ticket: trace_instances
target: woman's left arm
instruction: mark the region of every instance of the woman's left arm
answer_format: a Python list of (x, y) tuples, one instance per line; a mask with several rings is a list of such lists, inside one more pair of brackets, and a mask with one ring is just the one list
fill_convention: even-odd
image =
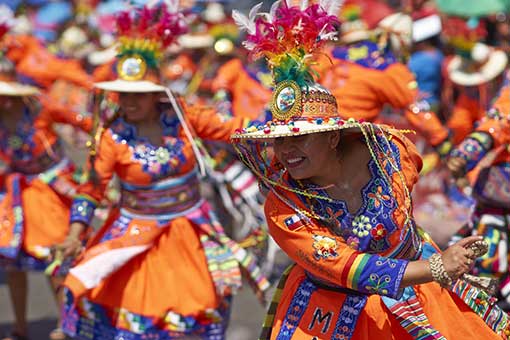
[(41, 99), (42, 108), (39, 116), (41, 120), (46, 121), (50, 124), (55, 123), (59, 123), (71, 125), (80, 129), (87, 133), (91, 132), (93, 123), (91, 115), (84, 113), (79, 113), (72, 110), (64, 105), (57, 103), (51, 102), (47, 99)]
[(197, 106), (186, 107), (186, 117), (188, 121), (198, 137), (208, 140), (212, 140), (229, 142), (231, 134), (234, 134), (237, 129), (241, 129), (247, 126), (249, 122), (248, 119), (241, 117), (224, 117), (216, 112), (213, 107)]

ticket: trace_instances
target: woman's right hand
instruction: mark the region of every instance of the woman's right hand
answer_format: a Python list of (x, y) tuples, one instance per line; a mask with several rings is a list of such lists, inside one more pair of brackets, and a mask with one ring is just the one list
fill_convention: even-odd
[(448, 248), (442, 253), (442, 260), (444, 268), (452, 280), (456, 280), (464, 274), (469, 272), (472, 268), (475, 258), (473, 251), (468, 247), (472, 244), (477, 241), (483, 240), (483, 237), (479, 236), (471, 236), (461, 240)]

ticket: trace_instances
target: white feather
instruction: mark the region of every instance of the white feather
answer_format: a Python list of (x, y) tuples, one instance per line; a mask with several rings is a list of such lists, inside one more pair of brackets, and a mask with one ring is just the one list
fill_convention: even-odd
[(327, 26), (326, 24), (321, 30), (319, 34), (319, 35), (320, 40), (335, 40), (337, 36), (337, 31), (330, 32), (328, 33), (324, 33), (325, 30)]
[(276, 12), (280, 5), (282, 0), (278, 0), (274, 2), (270, 9), (268, 17), (269, 18), (269, 22), (272, 22), (275, 17)]
[(324, 34), (320, 34), (319, 37), (322, 40), (336, 40), (338, 32), (334, 31), (336, 32), (331, 32)]
[(337, 16), (345, 0), (320, 0), (319, 4), (329, 15), (333, 15)]
[(255, 23), (250, 21), (250, 20), (247, 16), (236, 10), (232, 10), (232, 17), (239, 28), (240, 30), (244, 30), (249, 34), (253, 34), (256, 32), (255, 27)]
[(255, 47), (256, 45), (252, 42), (251, 42), (246, 41), (242, 42), (242, 44), (248, 51), (252, 51)]
[(250, 21), (254, 22), (256, 15), (257, 17), (258, 12), (261, 7), (263, 3), (261, 2), (257, 4), (250, 10), (248, 17)]

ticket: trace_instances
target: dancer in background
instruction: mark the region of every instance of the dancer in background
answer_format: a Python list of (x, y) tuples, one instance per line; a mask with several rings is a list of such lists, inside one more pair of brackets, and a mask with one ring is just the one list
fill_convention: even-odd
[[(33, 270), (44, 271), (50, 263), (50, 248), (64, 241), (68, 232), (68, 221), (70, 214), (71, 199), (75, 192), (77, 184), (73, 178), (74, 166), (65, 155), (60, 141), (54, 130), (55, 123), (65, 123), (86, 131), (91, 130), (91, 121), (84, 116), (51, 101), (35, 87), (20, 83), (12, 61), (5, 57), (9, 50), (2, 41), (3, 57), (0, 61), (0, 174), (1, 181), (0, 186), (5, 195), (0, 202), (0, 265), (7, 270), (7, 282), (15, 315), (15, 323), (11, 333), (2, 340), (15, 340), (26, 339), (27, 331), (26, 313), (27, 295), (27, 271)], [(50, 280), (60, 306), (61, 299), (57, 289), (66, 270), (62, 267), (60, 271), (52, 272)], [(50, 339), (57, 340), (65, 337), (60, 328), (60, 321), (58, 319), (56, 329), (51, 332)], [(8, 27), (1, 27), (0, 31), (6, 31)], [(44, 63), (32, 67), (45, 67)]]
[(489, 251), (483, 257), (476, 261), (473, 274), (494, 278), (500, 282), (499, 289), (500, 304), (506, 311), (510, 310), (510, 290), (508, 232), (510, 225), (510, 103), (510, 88), (507, 80), (492, 108), (480, 122), (479, 126), (462, 141), (452, 152), (447, 164), (455, 178), (462, 178), (468, 176), (473, 184), (473, 196), (476, 202), (475, 209), (470, 222), (459, 231), (453, 238), (453, 242), (471, 235), (481, 235), (489, 245)]
[[(241, 285), (241, 269), (245, 272), (259, 292), (268, 286), (252, 256), (225, 235), (209, 205), (201, 196), (199, 188), (201, 163), (193, 137), (227, 141), (234, 129), (243, 127), (244, 119), (222, 120), (213, 110), (203, 107), (191, 107), (175, 99), (170, 91), (159, 83), (160, 75), (159, 63), (163, 50), (176, 41), (177, 37), (186, 31), (186, 19), (175, 4), (170, 7), (161, 6), (120, 13), (118, 20), (119, 46), (117, 60), (118, 79), (94, 84), (97, 89), (118, 94), (118, 108), (111, 118), (96, 129), (90, 160), (90, 182), (80, 187), (73, 202), (69, 239), (76, 239), (90, 226), (92, 215), (103, 195), (105, 187), (115, 173), (120, 179), (121, 197), (118, 209), (112, 210), (104, 225), (90, 241), (65, 280), (66, 304), (63, 312), (65, 333), (76, 339), (105, 339), (118, 338), (141, 339), (154, 338), (159, 339), (197, 337), (205, 339), (224, 339), (229, 317), (231, 297)], [(80, 244), (68, 242), (59, 247), (63, 255), (73, 254)]]

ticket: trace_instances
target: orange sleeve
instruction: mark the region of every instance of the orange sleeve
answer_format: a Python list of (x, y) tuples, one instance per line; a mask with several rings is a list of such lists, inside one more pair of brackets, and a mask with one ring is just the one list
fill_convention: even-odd
[[(270, 192), (265, 203), (265, 213), (267, 218), (268, 226), (271, 235), (284, 252), (295, 262), (315, 278), (331, 285), (335, 285), (369, 294), (375, 294), (398, 297), (401, 290), (400, 286), (408, 261), (386, 258), (377, 255), (358, 252), (349, 246), (343, 238), (333, 233), (318, 221), (308, 219), (302, 216), (277, 198), (274, 192)], [(374, 280), (375, 277), (379, 278), (386, 277), (386, 284), (378, 286), (379, 279)]]
[(41, 99), (41, 101), (43, 108), (40, 113), (43, 120), (47, 120), (49, 122), (68, 124), (78, 128), (82, 130), (87, 133), (91, 132), (93, 123), (92, 121), (92, 117), (88, 116), (84, 116), (83, 114), (75, 112), (72, 110), (61, 104), (53, 102), (50, 103), (49, 99)]
[(456, 103), (447, 124), (453, 134), (454, 143), (457, 144), (461, 142), (469, 133), (473, 131), (474, 126), (473, 126), (476, 120), (475, 116), (479, 109), (478, 103), (464, 94), (461, 94)]
[(89, 75), (84, 71), (78, 63), (73, 61), (60, 59), (53, 55), (42, 47), (41, 47), (24, 56), (16, 66), (17, 72), (31, 78), (44, 87), (48, 87), (55, 81), (59, 79), (65, 80), (71, 82), (76, 85), (89, 89), (92, 89), (92, 82)]
[(105, 64), (100, 65), (95, 68), (92, 74), (92, 77), (94, 82), (98, 82), (107, 81), (115, 79), (115, 73), (113, 69), (113, 65), (115, 61), (112, 61)]
[(242, 63), (240, 59), (234, 59), (229, 61), (219, 68), (217, 74), (214, 79), (211, 86), (213, 92), (217, 91), (221, 89), (225, 89), (230, 90), (234, 82), (240, 73), (239, 70), (242, 69)]
[(448, 139), (449, 131), (447, 127), (445, 127), (436, 114), (432, 111), (421, 111), (417, 105), (412, 104), (410, 108), (405, 110), (404, 116), (405, 114), (406, 119), (413, 128), (413, 129), (426, 138), (431, 146), (435, 147)]
[(388, 103), (395, 108), (400, 109), (405, 109), (404, 114), (407, 120), (412, 127), (429, 141), (430, 145), (435, 146), (446, 140), (449, 134), (448, 130), (441, 122), (435, 113), (427, 109), (421, 110), (416, 102), (418, 97), (418, 90), (417, 83), (414, 76), (407, 66), (397, 63), (387, 68), (384, 72), (386, 76), (384, 82), (380, 83), (378, 87), (378, 92), (381, 100)]
[(390, 104), (393, 107), (399, 109), (406, 109), (410, 104), (414, 103), (417, 97), (417, 84), (413, 74), (406, 66), (400, 63), (395, 63), (382, 72), (385, 75), (381, 82), (377, 84), (374, 88), (381, 102)]
[(196, 134), (201, 138), (211, 140), (215, 140), (229, 142), (231, 135), (238, 129), (244, 128), (248, 125), (249, 121), (248, 119), (241, 117), (231, 117), (225, 118), (219, 115), (213, 108), (204, 106), (197, 106), (199, 105), (189, 107), (185, 110), (187, 118)]
[(482, 132), (486, 133), (490, 135), (492, 139), (492, 149), (498, 148), (503, 145), (510, 145), (510, 122), (508, 119), (497, 117), (487, 117), (483, 119), (480, 124), (475, 131), (478, 132)]
[(98, 180), (94, 183), (90, 180), (78, 187), (76, 196), (74, 197), (71, 209), (71, 222), (81, 222), (89, 226), (93, 217), (95, 208), (99, 205), (99, 202), (103, 199), (106, 188), (112, 178), (115, 171), (116, 157), (116, 145), (111, 136), (111, 132), (108, 129), (102, 136), (97, 151), (96, 157), (92, 166), (89, 162), (89, 167), (94, 166), (95, 172)]

